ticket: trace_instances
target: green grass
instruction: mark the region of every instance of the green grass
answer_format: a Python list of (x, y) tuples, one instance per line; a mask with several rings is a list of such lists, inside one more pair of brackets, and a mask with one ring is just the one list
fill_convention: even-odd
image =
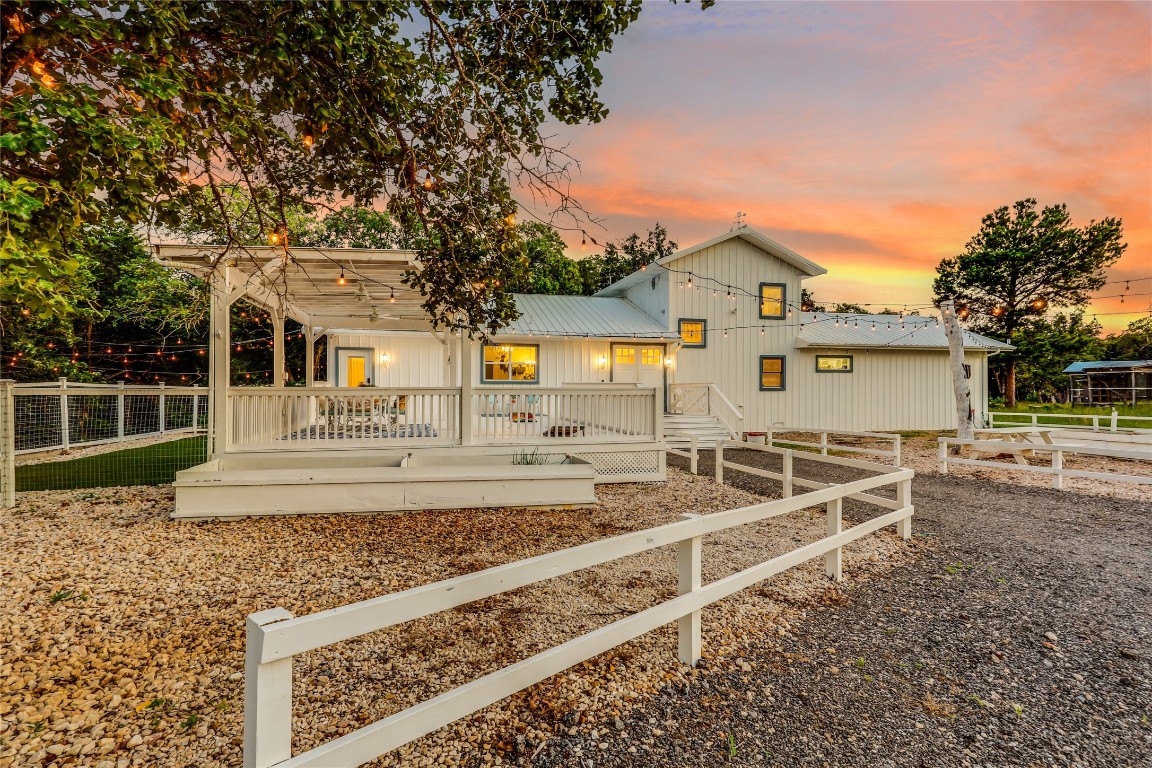
[(55, 461), (16, 467), (16, 491), (54, 490), (141, 485), (159, 485), (173, 482), (176, 472), (206, 461), (206, 437), (199, 436), (64, 461)]
[[(1110, 418), (1113, 407), (1041, 403), (1018, 402), (1015, 408), (1009, 409), (1005, 407), (992, 409), (993, 413), (1006, 413), (1037, 414), (1039, 424), (1063, 426), (1076, 425), (1090, 426), (1093, 421), (1089, 417), (1095, 415), (1100, 417), (1101, 427), (1110, 425)], [(1152, 417), (1152, 403), (1141, 403), (1134, 407), (1121, 405), (1115, 406), (1118, 416), (1117, 428), (1152, 428), (1152, 423), (1137, 421), (1126, 421), (1124, 417)], [(1030, 423), (1030, 419), (1022, 416), (997, 417), (997, 424), (1017, 422), (1022, 423)], [(1086, 416), (1081, 419), (1045, 418), (1043, 414), (1076, 415)]]

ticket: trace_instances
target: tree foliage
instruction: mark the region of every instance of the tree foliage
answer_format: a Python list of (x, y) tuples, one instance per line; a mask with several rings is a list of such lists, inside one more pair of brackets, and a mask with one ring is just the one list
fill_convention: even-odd
[(1057, 313), (1050, 317), (1027, 317), (1016, 331), (1016, 348), (1011, 361), (1001, 354), (990, 358), (990, 373), (997, 393), (1005, 393), (1009, 364), (1015, 364), (1017, 394), (1027, 400), (1040, 401), (1052, 401), (1063, 400), (1068, 384), (1068, 376), (1062, 370), (1075, 361), (1100, 359), (1106, 345), (1100, 337), (1101, 327), (1096, 320), (1085, 320), (1083, 309), (1067, 313)]
[[(1104, 269), (1119, 259), (1126, 249), (1121, 220), (1108, 217), (1099, 222), (1092, 221), (1080, 229), (1073, 225), (1065, 204), (1048, 206), (1037, 212), (1037, 200), (1025, 198), (1010, 208), (1006, 205), (983, 217), (980, 229), (966, 245), (963, 254), (940, 261), (933, 287), (937, 302), (950, 297), (973, 312), (973, 328), (1013, 344), (1018, 330), (1039, 312), (1049, 308), (1082, 306), (1088, 302), (1091, 293), (1105, 284)], [(1015, 404), (1015, 353), (1006, 353), (1007, 368), (1005, 391), (1009, 406)]]
[(637, 232), (615, 243), (607, 244), (602, 253), (582, 259), (578, 262), (582, 280), (582, 292), (586, 295), (591, 295), (657, 260), (677, 252), (678, 244), (668, 238), (667, 230), (657, 222), (643, 240)]
[(1134, 321), (1127, 326), (1126, 330), (1118, 334), (1111, 335), (1107, 338), (1104, 355), (1105, 359), (1114, 360), (1152, 360), (1152, 317), (1145, 317)]
[(115, 219), (173, 227), (195, 206), (208, 206), (221, 219), (230, 245), (238, 247), (247, 238), (230, 228), (227, 188), (250, 190), (254, 228), (295, 239), (288, 210), (311, 203), (382, 203), (402, 231), (427, 233), (416, 242), (424, 267), (407, 280), (425, 295), (424, 307), (436, 325), (492, 330), (515, 313), (503, 290), (522, 256), (515, 237), (513, 186), (550, 202), (554, 214), (585, 215), (566, 190), (570, 158), (540, 131), (546, 120), (598, 123), (608, 112), (596, 92), (602, 81), (596, 62), (640, 12), (640, 2), (530, 3), (481, 4), (456, 0), (337, 2), (154, 3), (143, 0), (16, 0), (4, 5), (0, 104), (4, 117), (0, 214), (4, 219), (2, 298), (45, 318), (75, 310), (80, 296), (65, 287), (80, 267), (71, 244), (87, 223)]
[(523, 246), (524, 262), (523, 268), (514, 278), (509, 287), (510, 292), (563, 295), (580, 295), (583, 287), (579, 265), (565, 254), (565, 243), (557, 231), (551, 227), (538, 222), (528, 222), (518, 227), (521, 242)]

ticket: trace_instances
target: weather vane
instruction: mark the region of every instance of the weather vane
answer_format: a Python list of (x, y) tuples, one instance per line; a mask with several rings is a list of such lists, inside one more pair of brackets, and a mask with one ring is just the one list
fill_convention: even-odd
[(732, 228), (733, 230), (747, 227), (746, 221), (745, 223), (746, 212), (737, 211), (735, 215), (735, 220), (734, 224)]

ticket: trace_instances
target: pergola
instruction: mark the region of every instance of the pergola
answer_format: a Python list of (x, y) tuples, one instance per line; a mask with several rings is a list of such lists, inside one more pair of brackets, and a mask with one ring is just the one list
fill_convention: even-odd
[(404, 273), (420, 267), (416, 252), (406, 250), (301, 248), (278, 246), (245, 247), (213, 245), (155, 245), (154, 250), (159, 263), (201, 276), (211, 286), (209, 387), (210, 391), (210, 455), (217, 455), (218, 415), (224, 413), (231, 363), (230, 306), (242, 297), (268, 311), (273, 321), (273, 387), (285, 386), (284, 323), (288, 317), (302, 324), (306, 341), (306, 386), (313, 386), (314, 340), (329, 329), (433, 331), (419, 293), (403, 284)]

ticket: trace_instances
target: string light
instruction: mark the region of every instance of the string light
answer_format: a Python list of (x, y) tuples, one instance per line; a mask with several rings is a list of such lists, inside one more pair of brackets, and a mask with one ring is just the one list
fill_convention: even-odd
[(303, 145), (307, 148), (312, 148), (314, 140), (312, 136), (306, 133), (302, 138)]
[(336, 281), (338, 285), (343, 286), (347, 283), (343, 268), (341, 265), (339, 276)]
[(390, 293), (389, 302), (391, 303), (395, 303), (395, 300), (394, 289), (390, 289)]

